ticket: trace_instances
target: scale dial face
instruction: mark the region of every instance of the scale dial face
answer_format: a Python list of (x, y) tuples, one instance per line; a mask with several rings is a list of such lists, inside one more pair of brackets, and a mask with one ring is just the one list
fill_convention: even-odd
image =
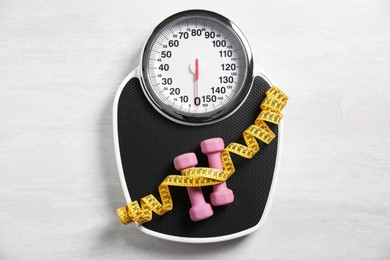
[(244, 100), (249, 91), (252, 82), (253, 64), (252, 56), (249, 45), (241, 32), (230, 20), (216, 13), (200, 10), (192, 10), (176, 14), (168, 18), (158, 25), (148, 40), (142, 55), (142, 70), (141, 77), (145, 94), (154, 107), (162, 114), (173, 121), (184, 124), (195, 125), (211, 124), (225, 118), (234, 112)]

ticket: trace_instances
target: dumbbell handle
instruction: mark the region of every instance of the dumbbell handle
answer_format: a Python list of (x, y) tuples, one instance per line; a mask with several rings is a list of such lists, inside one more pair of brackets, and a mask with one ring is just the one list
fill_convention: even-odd
[[(216, 152), (214, 153), (208, 153), (207, 155), (208, 159), (209, 167), (212, 168), (223, 170), (223, 166), (221, 158), (221, 154), (220, 152)], [(218, 191), (227, 189), (227, 187), (226, 182), (222, 182), (222, 183), (214, 185), (214, 191)]]
[(202, 191), (200, 187), (187, 187), (187, 189), (191, 203), (191, 205), (200, 205), (205, 203), (204, 197)]
[(211, 153), (207, 154), (208, 159), (209, 167), (212, 168), (223, 170), (223, 166), (221, 158), (221, 153), (219, 152), (214, 152), (216, 153)]

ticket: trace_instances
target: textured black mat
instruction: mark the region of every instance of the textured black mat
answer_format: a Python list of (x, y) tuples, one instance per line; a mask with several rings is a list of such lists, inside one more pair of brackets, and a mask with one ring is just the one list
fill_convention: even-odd
[[(181, 174), (174, 169), (173, 160), (177, 155), (189, 152), (196, 152), (199, 162), (198, 166), (208, 167), (206, 155), (202, 154), (199, 145), (202, 140), (215, 137), (222, 137), (225, 141), (225, 145), (233, 141), (243, 143), (242, 132), (253, 122), (260, 111), (260, 105), (265, 96), (265, 92), (270, 86), (265, 80), (257, 76), (248, 98), (238, 111), (228, 118), (218, 123), (207, 126), (196, 127), (180, 125), (169, 120), (158, 113), (150, 104), (145, 97), (138, 79), (134, 78), (129, 81), (121, 93), (118, 106), (118, 129), (119, 143), (124, 175), (131, 198), (137, 200), (151, 193), (159, 199), (157, 188), (168, 174)], [(276, 138), (267, 146), (260, 141), (260, 152), (251, 160), (232, 155), (237, 170), (228, 181), (228, 187), (234, 191), (235, 201), (230, 205), (219, 207), (213, 207), (214, 214), (211, 218), (198, 222), (191, 222), (188, 211), (191, 207), (186, 188), (170, 187), (174, 205), (174, 209), (161, 217), (154, 214), (151, 222), (143, 224), (145, 228), (168, 235), (187, 237), (211, 237), (228, 235), (245, 230), (254, 226), (260, 221), (268, 198), (273, 176), (276, 158), (278, 140)], [(210, 201), (209, 196), (212, 191), (212, 187), (204, 187), (203, 191), (206, 201)], [(272, 131), (276, 134), (278, 133), (278, 126), (268, 123)]]

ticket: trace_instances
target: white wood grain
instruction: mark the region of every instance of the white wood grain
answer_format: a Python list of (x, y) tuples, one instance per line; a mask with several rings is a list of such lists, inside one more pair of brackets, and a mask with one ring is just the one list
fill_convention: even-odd
[[(390, 2), (385, 0), (325, 1), (230, 1), (143, 1), (43, 1), (20, 1), (2, 0), (0, 7), (0, 259), (127, 259), (132, 258), (201, 259), (390, 259), (390, 149), (390, 72)], [(138, 63), (140, 50), (147, 36), (158, 22), (175, 12), (192, 8), (210, 9), (222, 13), (237, 23), (247, 36), (253, 50), (256, 62), (269, 72), (291, 98), (285, 113), (285, 142), (280, 178), (271, 212), (266, 223), (259, 231), (245, 238), (218, 244), (194, 245), (172, 243), (147, 236), (132, 227), (120, 225), (114, 212), (124, 201), (115, 164), (111, 125), (111, 106), (116, 89), (121, 81)]]

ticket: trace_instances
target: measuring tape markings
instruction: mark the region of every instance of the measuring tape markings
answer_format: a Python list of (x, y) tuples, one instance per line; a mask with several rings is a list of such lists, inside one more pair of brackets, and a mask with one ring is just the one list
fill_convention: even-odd
[(161, 199), (161, 203), (151, 194), (140, 199), (140, 205), (136, 199), (123, 207), (117, 209), (117, 215), (123, 224), (128, 224), (132, 222), (137, 222), (141, 224), (152, 220), (153, 211), (160, 216), (173, 209), (173, 202), (168, 186), (191, 187), (198, 187), (215, 185), (226, 181), (235, 171), (233, 160), (231, 159), (230, 152), (250, 160), (261, 149), (256, 139), (268, 144), (275, 138), (275, 135), (265, 122), (269, 122), (275, 124), (279, 124), (283, 116), (280, 112), (286, 104), (288, 99), (287, 95), (276, 86), (272, 86), (266, 93), (266, 97), (263, 101), (260, 107), (262, 111), (255, 120), (254, 124), (250, 125), (243, 133), (243, 137), (246, 145), (232, 142), (222, 151), (221, 156), (224, 170), (204, 167), (198, 167), (186, 169), (181, 171), (181, 175), (168, 175), (158, 187), (158, 191)]

